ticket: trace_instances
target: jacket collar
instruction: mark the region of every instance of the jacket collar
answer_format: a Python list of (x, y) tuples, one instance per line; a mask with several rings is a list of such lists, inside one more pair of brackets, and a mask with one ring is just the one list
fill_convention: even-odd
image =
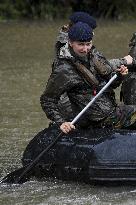
[(84, 57), (79, 57), (81, 56), (76, 55), (76, 53), (74, 53), (74, 52), (69, 46), (67, 42), (63, 47), (60, 48), (59, 58), (64, 59), (69, 59), (75, 61), (81, 61), (79, 62), (84, 63), (88, 62), (88, 56)]
[(71, 54), (68, 43), (67, 43), (62, 47), (60, 49), (59, 58), (73, 59), (75, 57)]

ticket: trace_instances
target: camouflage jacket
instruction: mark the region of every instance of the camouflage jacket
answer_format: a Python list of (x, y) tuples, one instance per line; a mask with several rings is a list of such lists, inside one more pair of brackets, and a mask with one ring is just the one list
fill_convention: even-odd
[[(104, 58), (102, 54), (97, 51), (94, 47), (92, 48), (88, 58), (80, 58), (73, 53), (66, 44), (62, 49), (61, 47), (60, 53), (54, 64), (54, 66), (45, 90), (40, 99), (41, 105), (48, 118), (53, 121), (59, 124), (69, 120), (83, 109), (94, 96), (94, 91), (97, 92), (104, 86), (111, 77), (113, 70), (111, 66), (108, 61)], [(85, 118), (91, 121), (99, 121), (107, 117), (115, 108), (115, 102), (112, 97), (113, 87), (115, 88), (120, 85), (122, 79), (119, 79), (97, 100), (91, 108), (89, 108), (85, 116)], [(90, 72), (99, 80), (99, 84), (95, 86), (88, 83), (77, 69), (76, 70), (75, 62), (79, 62), (85, 65)], [(61, 114), (60, 108), (58, 104), (61, 97), (63, 93), (67, 93), (69, 99), (72, 106), (73, 115), (69, 116), (69, 119), (66, 119), (64, 115)], [(66, 108), (61, 107), (62, 111)], [(101, 68), (102, 65), (102, 70)]]

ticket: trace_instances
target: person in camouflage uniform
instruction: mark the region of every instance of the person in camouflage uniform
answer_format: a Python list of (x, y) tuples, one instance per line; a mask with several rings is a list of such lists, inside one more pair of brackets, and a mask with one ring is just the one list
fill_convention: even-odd
[(129, 104), (136, 105), (136, 32), (134, 32), (129, 44), (130, 49), (129, 54), (130, 55), (132, 56), (134, 60), (133, 59), (133, 63), (132, 65), (128, 67), (129, 71), (129, 72), (128, 76), (126, 76), (122, 84), (121, 91), (121, 101), (125, 101), (123, 102), (127, 105)]
[[(48, 118), (60, 126), (60, 128), (64, 133), (68, 133), (72, 129), (76, 127), (70, 123), (70, 122), (76, 114), (80, 112), (89, 102), (93, 97), (107, 82), (111, 77), (115, 71), (109, 63), (101, 53), (97, 51), (93, 48), (91, 40), (93, 36), (91, 28), (87, 24), (80, 22), (78, 22), (70, 28), (68, 33), (69, 37), (69, 42), (65, 46), (61, 48), (50, 77), (47, 83), (46, 88), (40, 99), (41, 105), (43, 110), (46, 114)], [(113, 95), (113, 89), (120, 85), (124, 76), (121, 76), (129, 70), (124, 66), (117, 70), (121, 73), (116, 81), (111, 85), (94, 104), (88, 110), (78, 122), (78, 125), (82, 127), (93, 126), (93, 127), (110, 126), (119, 128), (131, 126), (135, 121), (136, 106), (123, 106), (121, 107), (117, 106), (115, 99)], [(62, 115), (60, 109), (58, 105), (60, 98), (65, 91), (69, 98), (72, 108), (72, 113), (70, 113), (69, 117)], [(78, 67), (82, 67), (87, 69), (87, 73), (82, 73)], [(62, 105), (61, 110), (65, 110), (65, 106)], [(88, 78), (84, 75), (87, 74)]]
[[(60, 51), (61, 48), (68, 43), (68, 31), (71, 26), (78, 22), (81, 22), (86, 23), (94, 30), (97, 26), (96, 20), (95, 20), (93, 16), (91, 16), (87, 13), (86, 12), (82, 12), (78, 11), (79, 12), (74, 12), (69, 18), (69, 24), (67, 25), (62, 26), (61, 30), (59, 32), (59, 36), (58, 34), (57, 41), (55, 47), (55, 53), (56, 57), (59, 55)], [(64, 93), (60, 98), (59, 104), (62, 115), (64, 115), (65, 116), (70, 114), (70, 109), (72, 113), (72, 111), (71, 104), (67, 95), (67, 93)], [(116, 69), (122, 65), (127, 65), (131, 60), (129, 56), (125, 56), (124, 58), (114, 59), (109, 60), (110, 65)], [(97, 50), (95, 46), (93, 46), (92, 50), (94, 50), (93, 53), (97, 55)], [(55, 57), (53, 64), (52, 65), (52, 69), (53, 69), (56, 59)], [(65, 109), (63, 110), (61, 109), (62, 105), (64, 107), (65, 105)], [(93, 33), (94, 35), (94, 32)], [(102, 60), (103, 62), (103, 59)]]
[[(63, 25), (59, 32), (55, 46), (55, 57), (59, 56), (60, 50), (61, 48), (68, 43), (68, 31), (71, 26), (80, 21), (81, 22), (86, 23), (94, 30), (97, 26), (95, 18), (87, 13), (88, 12), (79, 11), (78, 12), (74, 12), (69, 18), (69, 23), (67, 25)], [(71, 116), (72, 111), (71, 104), (67, 95), (67, 93), (65, 93), (60, 97), (59, 104), (58, 102), (62, 115), (69, 117), (70, 114)], [(52, 65), (52, 69), (53, 69), (56, 59), (57, 58), (55, 58), (53, 63)], [(62, 106), (66, 108), (63, 111), (61, 108)]]

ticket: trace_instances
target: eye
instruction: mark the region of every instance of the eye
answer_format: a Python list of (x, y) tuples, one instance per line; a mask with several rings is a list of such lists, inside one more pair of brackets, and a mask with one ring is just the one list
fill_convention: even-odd
[(85, 44), (81, 43), (78, 43), (78, 45), (83, 46)]
[(90, 42), (85, 45), (90, 46), (93, 44)]

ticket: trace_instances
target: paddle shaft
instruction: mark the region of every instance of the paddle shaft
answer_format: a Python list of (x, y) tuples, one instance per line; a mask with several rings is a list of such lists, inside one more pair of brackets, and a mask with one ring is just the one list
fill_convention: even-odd
[(96, 96), (94, 96), (94, 97), (85, 107), (73, 120), (71, 123), (72, 124), (76, 124), (74, 123), (78, 121), (78, 120), (86, 111), (96, 100), (97, 98), (101, 96), (101, 95), (111, 84), (117, 77), (117, 74), (115, 74), (104, 87), (100, 90)]
[[(19, 183), (24, 176), (25, 178), (25, 176), (37, 163), (43, 155), (53, 147), (56, 143), (64, 134), (63, 132), (62, 132), (58, 134), (54, 141), (41, 152), (27, 167), (25, 167), (24, 171), (19, 175), (21, 176), (17, 176), (17, 179), (13, 180), (16, 182), (14, 183)], [(109, 81), (98, 93), (85, 107), (73, 120), (71, 123), (71, 124), (75, 124), (79, 119), (86, 111), (96, 100), (97, 98), (101, 96), (101, 95), (111, 84), (117, 77), (117, 74), (115, 74)], [(12, 174), (11, 172), (10, 177)], [(3, 181), (5, 182), (4, 179)]]

